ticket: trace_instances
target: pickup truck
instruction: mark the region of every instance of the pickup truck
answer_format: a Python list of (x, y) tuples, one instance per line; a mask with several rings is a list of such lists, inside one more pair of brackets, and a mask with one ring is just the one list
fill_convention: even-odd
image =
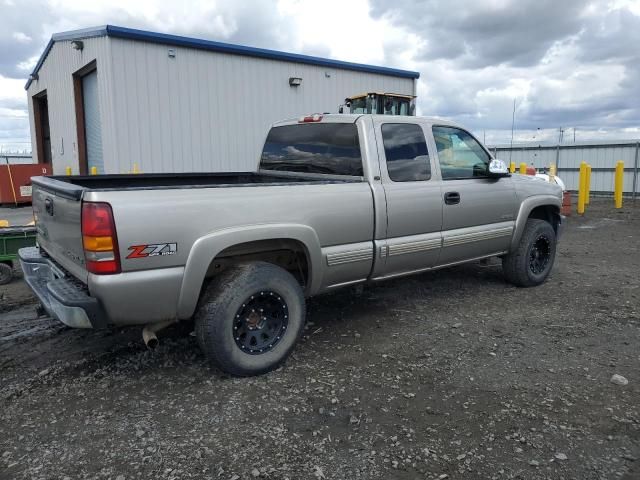
[(277, 368), (290, 354), (303, 331), (306, 298), (349, 285), (371, 282), (498, 256), (507, 281), (524, 288), (544, 283), (552, 268), (562, 225), (561, 188), (533, 177), (509, 173), (471, 133), (454, 123), (434, 118), (373, 115), (316, 115), (274, 123), (267, 136), (257, 172), (249, 173), (158, 174), (36, 177), (32, 179), (38, 246), (20, 250), (19, 254), (26, 281), (49, 314), (71, 327), (102, 328), (111, 325), (144, 325), (143, 336), (149, 347), (158, 343), (155, 332), (175, 322), (194, 319), (196, 339), (208, 359), (223, 371), (240, 376), (257, 375)]

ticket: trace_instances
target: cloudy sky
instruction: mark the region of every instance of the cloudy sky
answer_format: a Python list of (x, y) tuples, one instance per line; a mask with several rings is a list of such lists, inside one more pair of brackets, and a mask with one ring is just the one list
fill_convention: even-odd
[(141, 0), (68, 0), (64, 1), (0, 0), (0, 148), (30, 148), (24, 83), (52, 33), (110, 23), (118, 25), (340, 59), (420, 71), (418, 113), (450, 118), (465, 124), (488, 143), (509, 143), (514, 98), (516, 102), (515, 141), (557, 141), (560, 126), (565, 129), (565, 142), (572, 142), (575, 130), (576, 140), (640, 138), (640, 0), (588, 1), (566, 0), (447, 0), (219, 0), (164, 1)]

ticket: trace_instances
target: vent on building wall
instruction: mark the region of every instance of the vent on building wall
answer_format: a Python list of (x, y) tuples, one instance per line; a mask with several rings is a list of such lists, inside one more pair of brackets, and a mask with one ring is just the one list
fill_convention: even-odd
[(289, 80), (289, 85), (293, 87), (296, 87), (301, 85), (302, 83), (302, 78), (296, 77), (290, 77)]

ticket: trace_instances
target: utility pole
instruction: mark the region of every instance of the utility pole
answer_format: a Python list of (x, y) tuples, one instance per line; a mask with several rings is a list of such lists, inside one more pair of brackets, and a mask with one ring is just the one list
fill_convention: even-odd
[(512, 121), (511, 136), (510, 146), (509, 157), (509, 163), (511, 163), (512, 150), (513, 146), (514, 129), (515, 121), (516, 100), (514, 96), (513, 103)]

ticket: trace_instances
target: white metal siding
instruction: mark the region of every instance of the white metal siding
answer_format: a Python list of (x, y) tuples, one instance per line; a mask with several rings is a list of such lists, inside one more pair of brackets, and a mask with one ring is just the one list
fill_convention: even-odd
[[(223, 171), (250, 171), (256, 168), (263, 142), (270, 124), (278, 120), (315, 112), (335, 112), (346, 96), (376, 90), (412, 94), (415, 80), (383, 75), (185, 48), (180, 48), (132, 40), (110, 38), (113, 69), (113, 96), (115, 119), (115, 141), (108, 156), (105, 150), (106, 171), (110, 173), (130, 171), (134, 162), (144, 172)], [(302, 86), (289, 87), (288, 77), (302, 77)], [(176, 50), (175, 59), (168, 56), (169, 48)]]
[[(625, 169), (623, 187), (624, 193), (631, 193), (633, 189), (633, 171), (636, 153), (636, 143), (625, 145), (588, 145), (578, 146), (566, 145), (559, 148), (559, 157), (556, 148), (526, 148), (518, 147), (497, 149), (497, 157), (507, 162), (514, 161), (518, 167), (521, 162), (540, 168), (555, 164), (558, 157), (559, 174), (569, 190), (577, 190), (580, 163), (584, 161), (591, 165), (593, 169), (602, 168), (613, 169), (620, 160), (624, 162)], [(614, 186), (614, 171), (592, 171), (591, 180), (591, 192), (613, 192)], [(495, 152), (495, 148), (491, 148), (491, 152)], [(640, 186), (637, 185), (636, 192)], [(563, 169), (573, 169), (569, 171)]]
[(82, 51), (73, 49), (70, 41), (60, 41), (55, 43), (38, 74), (39, 78), (33, 81), (27, 91), (29, 108), (32, 145), (34, 161), (38, 161), (37, 156), (35, 129), (33, 115), (32, 96), (44, 90), (47, 90), (53, 169), (55, 174), (64, 174), (66, 166), (71, 166), (74, 174), (78, 174), (78, 152), (73, 79), (72, 74), (96, 59), (99, 80), (98, 83), (98, 100), (102, 130), (103, 152), (104, 158), (112, 158), (115, 144), (111, 98), (112, 87), (109, 39), (105, 37), (83, 39), (84, 47)]

